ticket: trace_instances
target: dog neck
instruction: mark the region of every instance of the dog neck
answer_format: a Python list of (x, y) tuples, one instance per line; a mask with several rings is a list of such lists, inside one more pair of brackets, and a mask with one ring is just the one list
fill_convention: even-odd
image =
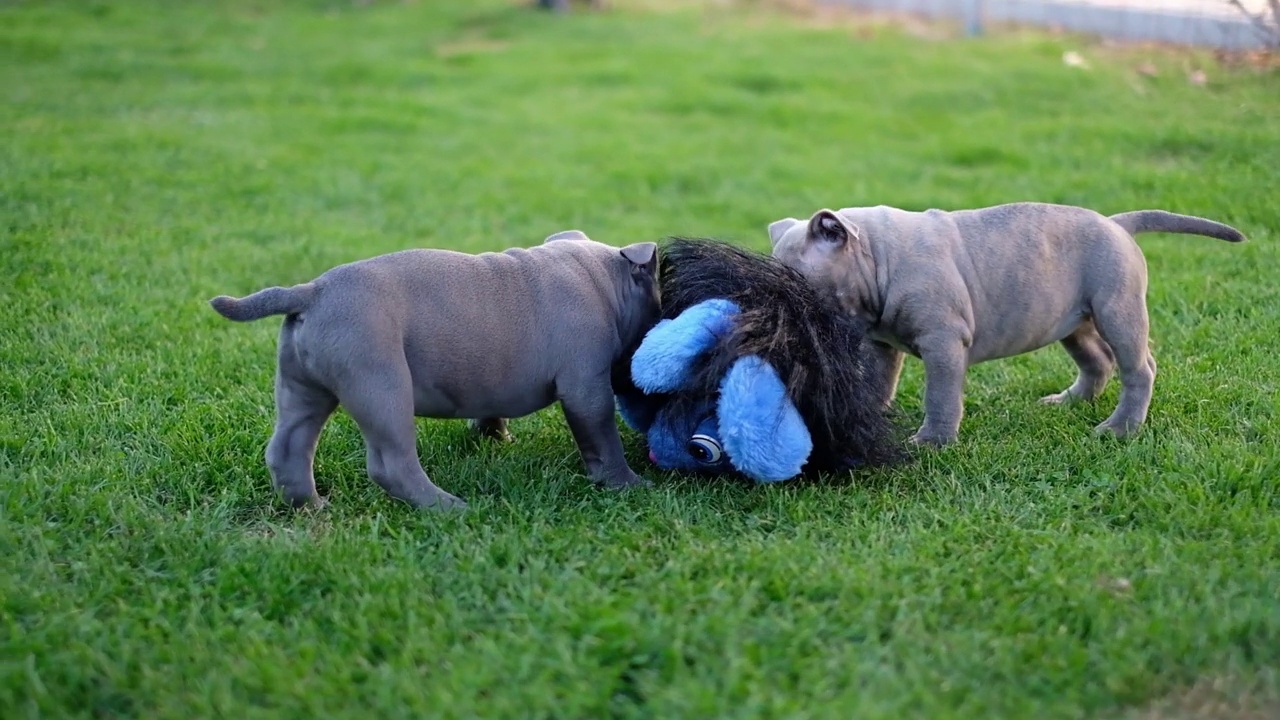
[(861, 241), (865, 244), (849, 253), (849, 260), (842, 277), (836, 279), (836, 296), (845, 310), (873, 324), (880, 323), (885, 304), (885, 295), (884, 290), (887, 284), (888, 272), (887, 264), (875, 244), (870, 237), (863, 237)]

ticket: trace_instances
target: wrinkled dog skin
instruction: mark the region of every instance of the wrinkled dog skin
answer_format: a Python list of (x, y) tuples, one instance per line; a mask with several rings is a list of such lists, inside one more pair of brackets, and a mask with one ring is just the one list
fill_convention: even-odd
[(415, 417), (471, 418), (473, 430), (491, 437), (507, 438), (506, 418), (524, 416), (559, 402), (592, 481), (617, 489), (648, 484), (627, 466), (616, 421), (611, 374), (659, 317), (656, 244), (637, 243), (620, 249), (593, 241), (577, 230), (552, 235), (540, 246), (472, 255), (437, 249), (406, 250), (335, 267), (313, 281), (286, 288), (272, 287), (240, 299), (220, 295), (209, 303), (230, 320), (248, 321), (283, 313), (275, 386), (277, 421), (265, 455), (275, 486), (294, 507), (320, 503), (313, 476), (313, 457), (321, 429), (339, 404), (357, 423), (366, 443), (368, 475), (388, 494), (415, 507), (462, 508), (466, 503), (433, 484), (421, 466), (416, 449)]
[(1145, 232), (1196, 234), (1238, 243), (1246, 239), (1238, 230), (1209, 220), (1151, 209), (1107, 217), (1084, 208), (1040, 203), (1015, 203), (974, 210), (910, 212), (885, 206), (818, 211), (806, 222), (788, 217), (768, 226), (774, 255), (838, 297), (843, 307), (872, 323), (873, 350), (886, 404), (893, 399), (905, 352), (922, 359), (925, 370), (925, 420), (913, 440), (940, 446), (956, 439), (963, 412), (963, 381), (968, 366), (989, 360), (1023, 354), (1059, 341), (1078, 366), (1078, 377), (1065, 391), (1041, 399), (1048, 404), (1097, 398), (1118, 366), (1122, 389), (1116, 410), (1095, 430), (1125, 437), (1146, 421), (1157, 366), (1148, 348), (1147, 267), (1134, 235)]

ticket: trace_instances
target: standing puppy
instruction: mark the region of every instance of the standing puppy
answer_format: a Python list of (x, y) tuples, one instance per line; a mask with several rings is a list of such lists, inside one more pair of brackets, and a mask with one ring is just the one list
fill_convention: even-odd
[(366, 442), (368, 475), (390, 495), (413, 506), (466, 507), (464, 502), (434, 485), (422, 468), (416, 450), (415, 417), (470, 418), (478, 433), (506, 438), (506, 419), (531, 414), (559, 400), (591, 479), (614, 489), (645, 484), (627, 465), (616, 424), (611, 375), (659, 317), (656, 244), (643, 242), (619, 249), (592, 241), (576, 230), (552, 235), (540, 246), (473, 255), (434, 249), (407, 250), (335, 267), (311, 282), (287, 288), (273, 287), (240, 299), (220, 295), (209, 302), (227, 319), (247, 321), (284, 313), (279, 340), (275, 393), (278, 417), (265, 457), (275, 486), (293, 506), (319, 502), (313, 475), (313, 456), (322, 428), (339, 403), (353, 416)]
[(872, 350), (883, 385), (885, 404), (893, 399), (905, 352), (922, 359), (925, 367), (925, 420), (913, 440), (942, 446), (956, 439), (963, 411), (963, 387), (966, 368), (980, 362), (1029, 352), (1059, 341), (1079, 367), (1078, 377), (1066, 391), (1041, 399), (1049, 404), (1098, 397), (1118, 364), (1122, 388), (1117, 408), (1096, 430), (1124, 437), (1145, 421), (1157, 366), (1148, 349), (1147, 272), (1145, 260), (1133, 236), (1145, 232), (1196, 234), (1238, 243), (1246, 239), (1238, 230), (1214, 221), (1152, 209), (1107, 217), (1079, 207), (1037, 203), (1015, 203), (974, 210), (910, 212), (885, 206), (818, 211), (806, 223), (791, 217), (769, 224), (773, 255), (837, 296), (843, 307), (871, 322)]

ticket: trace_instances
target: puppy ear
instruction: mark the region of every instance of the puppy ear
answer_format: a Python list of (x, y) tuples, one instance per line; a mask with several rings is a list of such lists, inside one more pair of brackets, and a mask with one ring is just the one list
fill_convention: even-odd
[(856, 228), (838, 213), (829, 209), (822, 209), (813, 215), (808, 222), (807, 235), (813, 240), (839, 246), (843, 246), (858, 239), (858, 233)]
[(648, 394), (676, 392), (687, 384), (693, 374), (693, 365), (700, 356), (715, 345), (721, 337), (732, 329), (735, 318), (739, 311), (737, 305), (725, 299), (711, 299), (691, 306), (675, 318), (661, 320), (646, 335), (631, 359), (631, 379), (641, 391)]
[(793, 227), (801, 223), (801, 221), (795, 218), (788, 217), (780, 220), (775, 221), (768, 226), (768, 231), (771, 243), (771, 246), (776, 246), (782, 237)]
[(544, 244), (556, 240), (566, 240), (589, 241), (590, 239), (586, 234), (579, 230), (572, 229), (555, 233), (545, 238)]
[(657, 252), (657, 247), (656, 243), (650, 242), (646, 242), (629, 245), (620, 249), (620, 254), (633, 264), (639, 266), (647, 266), (654, 262)]
[(785, 385), (774, 369), (759, 356), (743, 356), (731, 366), (721, 383), (717, 408), (718, 430), (725, 451), (735, 469), (760, 483), (770, 483), (786, 480), (799, 474), (812, 451), (812, 439), (802, 417), (787, 395)]

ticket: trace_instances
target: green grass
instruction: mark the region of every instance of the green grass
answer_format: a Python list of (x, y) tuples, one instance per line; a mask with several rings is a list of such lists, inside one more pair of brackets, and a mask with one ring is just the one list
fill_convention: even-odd
[[(633, 10), (550, 18), (503, 1), (371, 3), (17, 2), (0, 7), (0, 618), (0, 716), (23, 717), (470, 717), (1105, 718), (1153, 704), (1175, 714), (1188, 688), (1217, 683), (1229, 699), (1273, 711), (1280, 706), (1280, 503), (1277, 490), (1280, 299), (1276, 190), (1280, 185), (1280, 87), (1277, 76), (1208, 66), (1207, 86), (1188, 84), (1184, 69), (1198, 57), (1112, 50), (1032, 33), (930, 43), (887, 28), (862, 39), (840, 23), (823, 28), (758, 11)], [(208, 297), (306, 280), (335, 264), (420, 244), (478, 251), (528, 244), (572, 226), (615, 244), (678, 234), (714, 235), (765, 250), (768, 221), (856, 203), (953, 208), (1027, 199), (1083, 204), (1107, 213), (1156, 206), (1239, 225), (1252, 239), (1241, 247), (1199, 238), (1145, 236), (1158, 381), (1149, 424), (1132, 442), (1098, 440), (1089, 431), (1115, 407), (1115, 383), (1097, 405), (1053, 409), (1034, 400), (1071, 382), (1071, 361), (1056, 347), (971, 370), (961, 442), (906, 468), (836, 482), (763, 488), (662, 475), (644, 464), (641, 438), (624, 435), (635, 466), (656, 481), (656, 489), (620, 497), (590, 488), (558, 410), (513, 422), (518, 443), (498, 448), (470, 441), (461, 422), (421, 420), (419, 448), (434, 480), (472, 505), (463, 515), (420, 514), (390, 500), (365, 477), (361, 436), (340, 413), (322, 436), (316, 469), (327, 510), (294, 514), (272, 495), (261, 455), (271, 427), (275, 321), (233, 325), (209, 310)], [(921, 366), (908, 362), (900, 401), (912, 424), (920, 421)], [(1064, 66), (1065, 49), (1081, 49), (1093, 70)], [(1131, 70), (1150, 55), (1161, 71), (1152, 79)]]

